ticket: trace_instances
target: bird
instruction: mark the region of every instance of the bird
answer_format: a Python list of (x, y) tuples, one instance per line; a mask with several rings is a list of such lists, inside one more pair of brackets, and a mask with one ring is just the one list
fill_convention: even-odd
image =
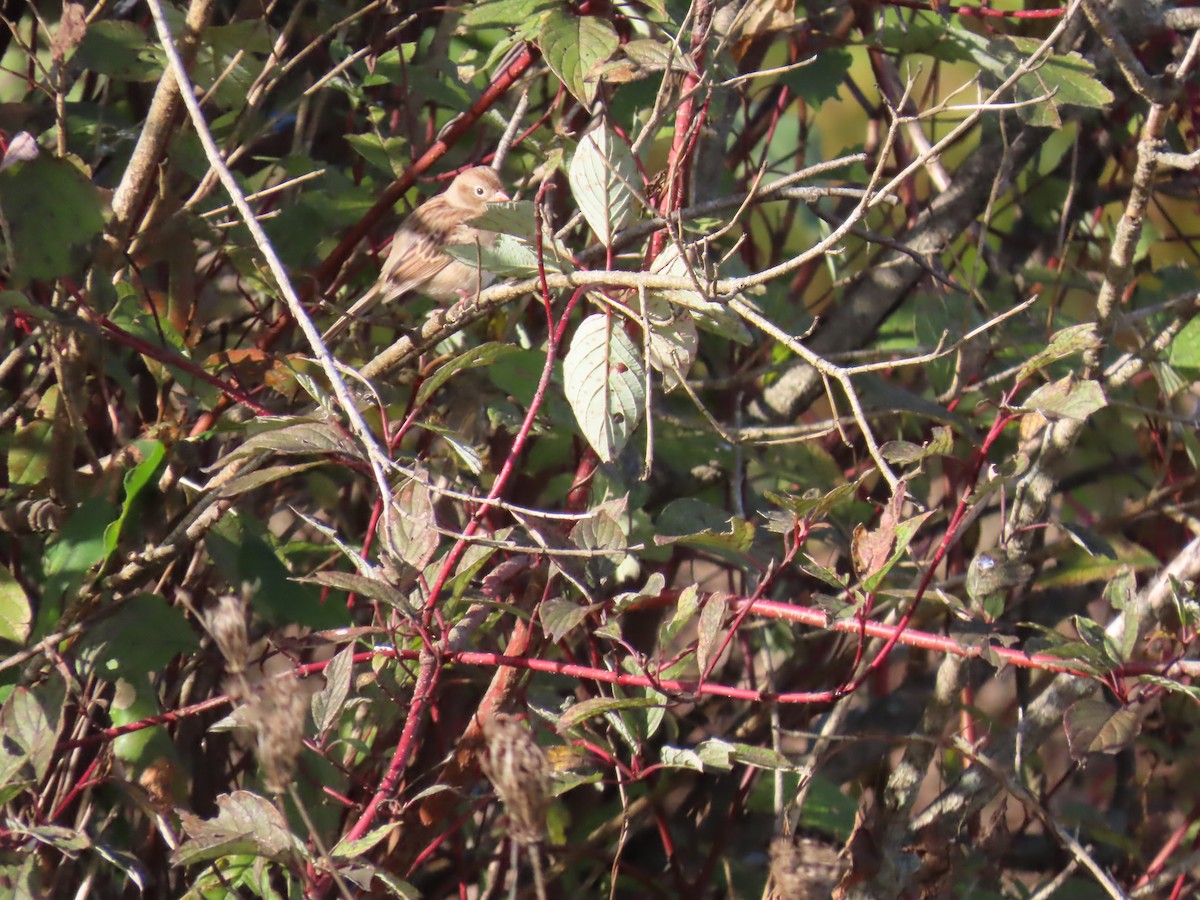
[(479, 243), (489, 247), (496, 234), (471, 227), (470, 221), (484, 213), (489, 205), (510, 199), (497, 173), (487, 166), (476, 166), (459, 173), (446, 190), (422, 203), (399, 224), (377, 281), (322, 335), (325, 344), (337, 338), (357, 319), (374, 306), (387, 303), (410, 291), (415, 291), (442, 302), (469, 296), (475, 289), (488, 286), (493, 276), (475, 266), (455, 260), (443, 251), (447, 246)]

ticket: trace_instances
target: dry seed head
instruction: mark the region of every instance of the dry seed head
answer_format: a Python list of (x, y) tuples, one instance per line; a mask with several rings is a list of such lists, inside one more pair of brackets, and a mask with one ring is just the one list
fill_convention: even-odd
[(493, 785), (508, 814), (511, 834), (518, 843), (527, 844), (537, 843), (545, 837), (547, 812), (549, 805), (549, 763), (543, 751), (517, 717), (504, 714), (497, 714), (482, 722), (487, 749), (482, 761), (483, 771)]
[(821, 841), (806, 837), (795, 838), (785, 835), (778, 835), (772, 840), (769, 851), (771, 876), (775, 886), (775, 896), (781, 900), (816, 900), (829, 897), (843, 875), (846, 865), (835, 848)]
[(228, 671), (235, 675), (242, 673), (249, 659), (249, 641), (246, 620), (245, 604), (241, 598), (231, 595), (224, 595), (206, 613), (206, 626), (226, 662)]
[(294, 677), (272, 678), (262, 684), (254, 704), (253, 719), (257, 734), (257, 755), (264, 774), (264, 784), (271, 793), (283, 793), (290, 786), (303, 739), (303, 731), (308, 703), (307, 696)]

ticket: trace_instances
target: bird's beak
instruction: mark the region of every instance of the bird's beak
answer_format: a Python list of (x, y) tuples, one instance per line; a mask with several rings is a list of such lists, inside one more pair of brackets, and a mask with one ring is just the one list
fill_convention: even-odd
[(491, 202), (501, 202), (508, 201), (511, 199), (507, 193), (502, 190), (497, 192), (496, 198)]

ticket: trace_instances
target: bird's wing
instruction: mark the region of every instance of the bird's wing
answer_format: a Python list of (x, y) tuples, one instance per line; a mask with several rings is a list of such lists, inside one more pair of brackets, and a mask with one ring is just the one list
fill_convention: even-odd
[(443, 251), (463, 225), (464, 214), (444, 201), (444, 196), (440, 195), (423, 204), (405, 219), (395, 236), (381, 272), (381, 296), (384, 303), (405, 292), (419, 288), (435, 276), (452, 261)]
[(443, 196), (439, 195), (422, 204), (401, 223), (394, 237), (377, 282), (348, 308), (345, 314), (328, 329), (323, 337), (326, 343), (340, 335), (355, 321), (376, 305), (386, 303), (411, 290), (420, 288), (447, 266), (451, 260), (442, 250), (464, 227), (464, 217), (458, 210), (446, 203)]

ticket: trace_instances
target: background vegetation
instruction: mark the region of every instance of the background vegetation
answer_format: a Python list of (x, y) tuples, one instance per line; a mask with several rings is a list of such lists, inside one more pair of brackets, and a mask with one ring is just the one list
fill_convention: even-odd
[[(477, 3), (9, 2), (0, 31), (0, 228), (4, 242), (0, 376), (0, 886), (11, 897), (205, 896), (1060, 897), (1191, 896), (1197, 885), (1197, 504), (1200, 235), (1196, 227), (1197, 15), (1144, 0), (947, 6), (944, 1), (493, 0)], [(483, 259), (498, 283), (446, 310), (409, 296), (328, 349), (318, 335), (374, 278), (397, 218), (468, 164), (496, 164), (515, 197), (484, 222), (503, 235)]]

